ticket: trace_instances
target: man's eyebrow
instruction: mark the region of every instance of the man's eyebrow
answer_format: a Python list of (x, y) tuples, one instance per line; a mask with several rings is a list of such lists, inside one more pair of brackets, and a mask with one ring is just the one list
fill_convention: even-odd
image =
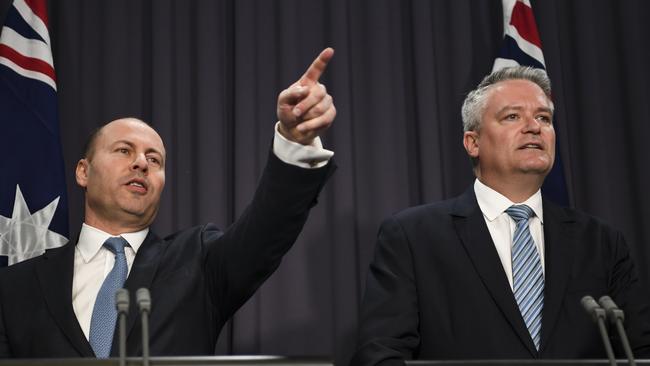
[[(125, 144), (134, 149), (135, 145), (135, 144), (128, 140), (116, 140), (112, 145), (114, 146), (120, 144)], [(164, 156), (164, 154), (159, 150), (153, 147), (150, 147), (145, 150), (145, 153), (155, 153)]]
[[(517, 111), (523, 110), (523, 106), (513, 105), (507, 105), (502, 108), (496, 112), (497, 116), (505, 112), (506, 111), (512, 110)], [(547, 107), (538, 107), (535, 111), (536, 113), (541, 112), (545, 112), (551, 114), (553, 114), (553, 110), (551, 108)]]
[(136, 146), (131, 142), (127, 140), (117, 140), (110, 145), (114, 146), (120, 144), (125, 144), (131, 147), (132, 147)]
[(155, 148), (151, 147), (145, 150), (145, 153), (152, 153), (150, 152), (156, 153), (162, 155), (163, 155), (161, 151)]
[(518, 111), (523, 109), (523, 107), (522, 106), (514, 105), (507, 105), (503, 107), (496, 112), (497, 115), (501, 114), (506, 111), (510, 110), (514, 110)]

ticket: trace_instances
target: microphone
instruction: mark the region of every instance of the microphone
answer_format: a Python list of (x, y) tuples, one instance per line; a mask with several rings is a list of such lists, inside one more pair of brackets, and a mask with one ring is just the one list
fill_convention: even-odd
[(146, 288), (141, 288), (136, 291), (136, 300), (141, 317), (142, 329), (142, 348), (143, 366), (149, 366), (149, 329), (148, 316), (151, 310), (151, 299), (149, 290)]
[(118, 315), (119, 325), (119, 366), (126, 366), (126, 318), (128, 314), (129, 304), (130, 302), (129, 293), (127, 289), (122, 288), (117, 290), (116, 295), (115, 302)]
[(623, 326), (624, 317), (624, 313), (614, 302), (609, 296), (605, 295), (600, 298), (598, 302), (604, 309), (610, 321), (616, 328), (620, 338), (623, 348), (628, 359), (629, 365), (634, 366), (636, 365), (629, 341), (627, 335)]
[(606, 317), (604, 309), (598, 305), (598, 304), (592, 296), (586, 295), (581, 300), (581, 304), (588, 314), (592, 316), (593, 320), (598, 324), (599, 331), (611, 366), (616, 366), (616, 363), (612, 347), (606, 327), (604, 321)]

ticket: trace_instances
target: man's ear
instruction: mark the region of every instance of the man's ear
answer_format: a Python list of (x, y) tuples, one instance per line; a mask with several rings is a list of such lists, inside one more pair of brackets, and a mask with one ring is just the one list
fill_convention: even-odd
[(77, 164), (76, 167), (75, 175), (77, 184), (82, 188), (86, 188), (88, 179), (89, 164), (88, 160), (84, 158), (85, 159), (80, 159)]
[(475, 158), (479, 157), (479, 136), (478, 132), (474, 131), (465, 131), (463, 138), (463, 142), (465, 149), (470, 157)]

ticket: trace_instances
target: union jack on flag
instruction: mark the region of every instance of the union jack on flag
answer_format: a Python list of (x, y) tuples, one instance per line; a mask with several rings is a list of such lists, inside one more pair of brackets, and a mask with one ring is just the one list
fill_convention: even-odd
[[(542, 50), (542, 46), (532, 8), (529, 0), (503, 0), (504, 39), (498, 57), (494, 60), (493, 71), (506, 67), (519, 65), (539, 68), (545, 70), (546, 68)], [(559, 136), (556, 136), (556, 154), (554, 166), (546, 178), (542, 187), (544, 196), (561, 205), (568, 206), (569, 202), (568, 194), (561, 156), (559, 148)]]
[(45, 249), (61, 246), (67, 242), (68, 229), (67, 200), (62, 153), (60, 142), (57, 103), (57, 88), (47, 24), (48, 20), (45, 0), (15, 0), (8, 12), (0, 36), (0, 157), (0, 220), (0, 266), (11, 264), (42, 254)]

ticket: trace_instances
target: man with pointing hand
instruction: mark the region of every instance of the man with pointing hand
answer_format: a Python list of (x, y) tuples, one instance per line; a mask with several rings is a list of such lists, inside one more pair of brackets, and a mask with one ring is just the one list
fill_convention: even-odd
[[(78, 240), (34, 258), (0, 270), (0, 358), (96, 357), (105, 358), (117, 354), (115, 330), (114, 288), (125, 287), (133, 294), (140, 287), (150, 288), (153, 306), (150, 316), (150, 352), (155, 356), (213, 354), (221, 327), (273, 272), (296, 239), (322, 187), (335, 168), (329, 161), (334, 152), (323, 149), (319, 137), (333, 122), (336, 112), (331, 96), (318, 81), (333, 55), (333, 49), (327, 48), (321, 53), (298, 81), (279, 94), (277, 108), (278, 120), (272, 149), (252, 202), (239, 219), (223, 232), (212, 224), (198, 225), (161, 239), (149, 229), (156, 215), (165, 181), (166, 152), (162, 139), (152, 127), (137, 118), (118, 119), (102, 126), (88, 140), (83, 158), (76, 164), (76, 182), (85, 191), (85, 214)], [(127, 355), (134, 356), (142, 354), (140, 326), (136, 308), (132, 302), (127, 323)]]

